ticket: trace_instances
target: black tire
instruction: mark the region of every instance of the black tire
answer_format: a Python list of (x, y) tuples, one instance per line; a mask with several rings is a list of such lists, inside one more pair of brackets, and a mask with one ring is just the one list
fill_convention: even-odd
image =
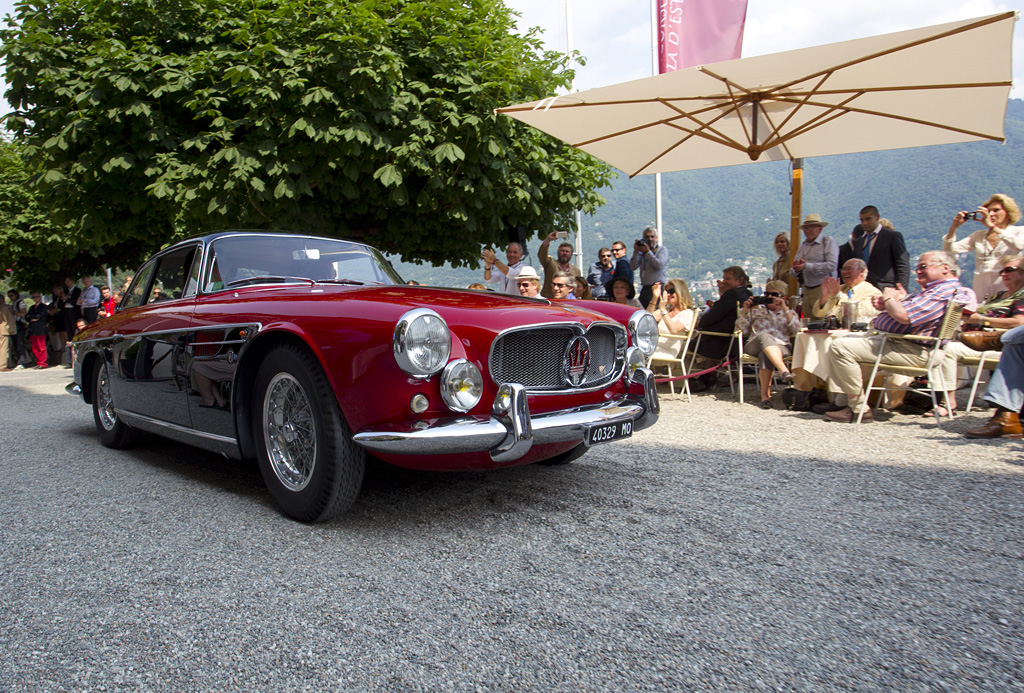
[(545, 466), (561, 466), (569, 464), (583, 456), (587, 452), (588, 448), (582, 443), (577, 446), (565, 452), (548, 459), (539, 461), (538, 464)]
[(336, 516), (350, 507), (360, 491), (365, 469), (365, 451), (353, 442), (330, 384), (318, 363), (301, 347), (286, 344), (271, 351), (261, 364), (257, 374), (253, 406), (253, 429), (260, 470), (271, 496), (286, 515), (302, 522), (321, 522)]
[(129, 447), (134, 442), (136, 431), (118, 417), (111, 393), (109, 375), (106, 363), (101, 363), (93, 369), (93, 405), (94, 421), (102, 444), (107, 447), (117, 449)]

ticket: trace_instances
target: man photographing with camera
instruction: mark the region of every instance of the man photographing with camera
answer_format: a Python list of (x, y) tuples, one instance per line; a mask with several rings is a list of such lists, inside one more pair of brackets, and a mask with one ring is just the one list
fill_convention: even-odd
[(653, 297), (653, 287), (655, 283), (663, 285), (667, 282), (667, 274), (668, 252), (667, 248), (658, 245), (658, 231), (652, 226), (648, 226), (643, 229), (642, 238), (635, 241), (633, 255), (630, 261), (630, 266), (634, 271), (639, 270), (641, 285), (639, 301), (641, 305), (648, 306)]

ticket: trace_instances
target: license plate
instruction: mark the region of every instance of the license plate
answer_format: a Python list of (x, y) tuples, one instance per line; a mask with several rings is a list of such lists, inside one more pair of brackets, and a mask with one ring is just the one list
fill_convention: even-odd
[(594, 445), (631, 437), (633, 428), (633, 420), (612, 423), (592, 425), (587, 430), (587, 441), (588, 445)]

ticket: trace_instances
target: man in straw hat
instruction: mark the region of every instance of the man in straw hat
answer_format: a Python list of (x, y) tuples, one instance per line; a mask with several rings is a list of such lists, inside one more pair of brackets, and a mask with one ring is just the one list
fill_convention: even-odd
[(530, 266), (522, 266), (515, 281), (517, 289), (522, 296), (535, 298), (539, 296), (541, 288), (540, 277), (536, 270)]
[(802, 314), (810, 317), (813, 306), (821, 299), (823, 280), (827, 277), (835, 278), (839, 252), (838, 243), (832, 238), (821, 234), (829, 222), (823, 221), (819, 214), (808, 214), (801, 226), (805, 239), (795, 255), (790, 274), (796, 277), (801, 286), (802, 298)]

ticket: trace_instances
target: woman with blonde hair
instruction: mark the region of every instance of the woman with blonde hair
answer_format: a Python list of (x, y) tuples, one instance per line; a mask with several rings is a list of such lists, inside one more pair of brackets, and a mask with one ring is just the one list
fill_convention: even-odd
[[(1024, 247), (1024, 228), (1013, 226), (1021, 219), (1021, 212), (1016, 202), (1006, 194), (995, 194), (974, 212), (962, 211), (957, 213), (943, 241), (943, 251), (959, 254), (975, 251), (975, 271), (973, 277), (973, 289), (979, 300), (985, 300), (1000, 290), (1000, 257), (1019, 254)], [(985, 227), (958, 241), (956, 237), (956, 230), (969, 219), (981, 222)]]
[[(652, 287), (653, 295), (652, 300), (647, 308), (658, 322), (660, 335), (686, 335), (692, 329), (695, 318), (695, 304), (685, 280), (677, 278), (668, 281), (664, 287), (657, 283)], [(682, 344), (678, 340), (670, 339), (660, 339), (654, 357), (677, 358)]]
[(790, 275), (791, 263), (790, 252), (790, 239), (788, 234), (783, 232), (778, 234), (773, 241), (773, 245), (778, 257), (772, 265), (773, 271), (771, 281), (783, 281), (787, 283), (787, 289), (786, 294), (789, 295), (788, 282)]

